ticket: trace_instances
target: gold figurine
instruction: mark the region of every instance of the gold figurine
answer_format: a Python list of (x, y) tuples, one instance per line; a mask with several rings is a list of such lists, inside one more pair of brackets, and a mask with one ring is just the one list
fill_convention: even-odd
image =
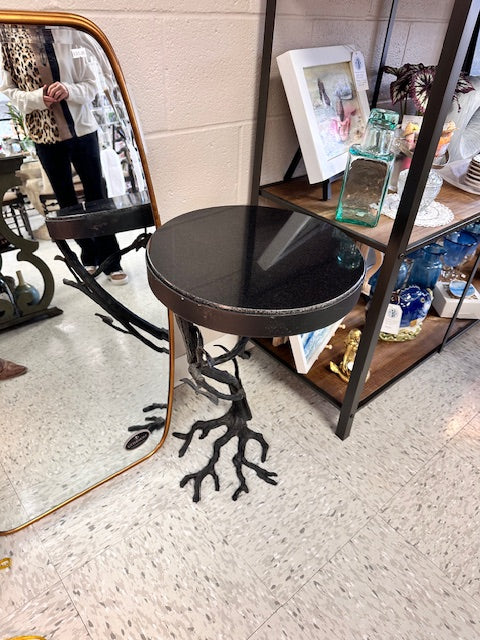
[[(358, 329), (353, 329), (349, 331), (345, 344), (346, 348), (341, 362), (338, 366), (334, 362), (330, 362), (330, 370), (339, 376), (344, 382), (348, 383), (350, 378), (351, 373), (361, 337), (361, 331)], [(369, 378), (370, 372), (368, 372), (367, 374), (366, 381)]]

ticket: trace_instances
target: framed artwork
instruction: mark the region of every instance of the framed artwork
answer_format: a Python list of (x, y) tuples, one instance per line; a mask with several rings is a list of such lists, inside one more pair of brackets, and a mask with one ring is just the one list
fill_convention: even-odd
[(289, 338), (296, 368), (298, 372), (304, 374), (308, 372), (320, 354), (325, 348), (342, 322), (343, 318), (328, 326), (314, 331), (293, 336)]
[(354, 143), (361, 142), (370, 111), (366, 92), (368, 88), (363, 55), (352, 46), (335, 46), (287, 51), (276, 58), (299, 142), (308, 177), (310, 184), (321, 182), (343, 171), (346, 165), (348, 149)]

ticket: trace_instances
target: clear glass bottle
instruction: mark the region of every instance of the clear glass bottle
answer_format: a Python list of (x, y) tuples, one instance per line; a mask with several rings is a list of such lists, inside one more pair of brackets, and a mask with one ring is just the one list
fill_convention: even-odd
[(393, 165), (394, 155), (391, 148), (395, 135), (395, 130), (400, 116), (394, 111), (379, 109), (372, 109), (369, 117), (364, 136), (363, 141), (350, 147), (335, 219), (340, 221), (372, 227), (377, 225), (384, 198), (386, 194)]

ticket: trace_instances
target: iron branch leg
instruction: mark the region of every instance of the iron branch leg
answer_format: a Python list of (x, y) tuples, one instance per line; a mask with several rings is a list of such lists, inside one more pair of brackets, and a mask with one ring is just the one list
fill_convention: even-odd
[[(185, 475), (179, 485), (183, 487), (192, 480), (194, 487), (193, 501), (198, 502), (201, 498), (201, 486), (204, 479), (210, 475), (213, 479), (216, 492), (220, 489), (220, 481), (215, 467), (220, 457), (221, 448), (236, 436), (238, 440), (238, 448), (232, 460), (240, 484), (232, 496), (236, 501), (242, 492), (249, 493), (242, 467), (251, 468), (261, 479), (270, 484), (276, 485), (275, 472), (271, 472), (248, 460), (245, 454), (246, 446), (249, 440), (256, 440), (261, 448), (261, 461), (265, 462), (269, 446), (261, 433), (256, 432), (249, 428), (247, 423), (252, 417), (239, 374), (237, 357), (246, 357), (245, 348), (248, 338), (241, 338), (232, 350), (213, 358), (205, 351), (201, 332), (195, 325), (177, 316), (177, 321), (185, 343), (190, 374), (193, 381), (188, 381), (196, 392), (206, 396), (216, 404), (219, 398), (231, 401), (231, 406), (225, 414), (220, 417), (204, 421), (200, 420), (195, 422), (187, 433), (176, 432), (172, 435), (184, 441), (179, 453), (180, 458), (185, 454), (195, 435), (198, 431), (200, 440), (206, 438), (212, 430), (225, 425), (228, 429), (214, 441), (212, 456), (206, 465), (199, 471)], [(207, 378), (228, 386), (229, 393), (222, 393), (207, 382)], [(234, 374), (220, 369), (216, 365), (231, 361), (234, 365)]]

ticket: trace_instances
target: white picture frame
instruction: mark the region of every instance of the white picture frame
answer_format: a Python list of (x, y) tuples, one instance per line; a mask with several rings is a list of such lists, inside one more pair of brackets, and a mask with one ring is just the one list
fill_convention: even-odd
[(328, 344), (343, 320), (343, 318), (334, 323), (314, 331), (297, 335), (290, 336), (289, 339), (296, 369), (298, 373), (307, 374), (321, 353)]
[(365, 68), (362, 54), (354, 46), (338, 45), (326, 47), (292, 50), (285, 52), (276, 58), (297, 135), (309, 181), (312, 184), (324, 181), (333, 176), (343, 172), (346, 166), (349, 146), (361, 141), (370, 111), (366, 90), (368, 89)]

